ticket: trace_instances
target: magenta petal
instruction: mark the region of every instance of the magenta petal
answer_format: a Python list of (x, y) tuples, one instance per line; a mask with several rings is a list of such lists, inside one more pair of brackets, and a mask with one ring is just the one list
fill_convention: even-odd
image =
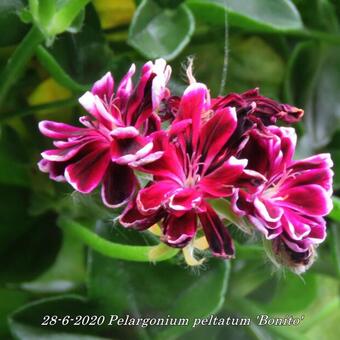
[(196, 208), (201, 204), (202, 200), (202, 196), (200, 192), (193, 188), (184, 188), (179, 190), (178, 190), (172, 195), (171, 196), (168, 205), (171, 210), (175, 212), (182, 212), (189, 211)]
[(202, 127), (200, 133), (200, 139), (199, 152), (202, 156), (202, 160), (204, 160), (204, 169), (208, 169), (211, 163), (221, 150), (225, 146), (233, 132), (235, 131), (237, 124), (236, 112), (234, 108), (227, 108), (218, 110), (213, 117), (208, 120)]
[(58, 182), (65, 182), (66, 180), (64, 176), (65, 167), (67, 166), (67, 163), (61, 162), (54, 162), (43, 159), (38, 162), (38, 164), (39, 170), (45, 173), (49, 173), (49, 178)]
[(254, 205), (256, 209), (257, 214), (263, 219), (267, 222), (278, 222), (281, 218), (284, 212), (284, 211), (281, 207), (276, 205), (275, 201), (269, 200), (271, 199), (264, 199), (266, 198), (259, 199), (257, 196), (254, 201)]
[(39, 129), (42, 134), (50, 138), (62, 139), (79, 136), (84, 135), (87, 131), (87, 129), (75, 127), (64, 123), (60, 123), (51, 121), (44, 120), (46, 121), (41, 121), (39, 124)]
[(221, 220), (214, 210), (212, 209), (210, 205), (206, 205), (206, 212), (199, 214), (199, 216), (203, 229), (211, 250), (214, 256), (222, 257), (227, 258), (233, 257), (235, 253), (233, 242), (228, 230), (226, 226), (224, 226)]
[(132, 78), (134, 74), (136, 69), (135, 64), (132, 64), (129, 70), (125, 76), (123, 78), (118, 86), (117, 92), (117, 96), (119, 99), (121, 111), (125, 111), (128, 99), (132, 93), (133, 87)]
[(189, 212), (179, 217), (173, 215), (169, 215), (165, 220), (163, 224), (164, 228), (164, 242), (172, 246), (177, 247), (184, 247), (194, 236), (196, 232), (197, 225), (196, 224), (196, 216), (194, 212)]
[(107, 72), (101, 79), (95, 82), (91, 90), (92, 93), (102, 99), (108, 102), (111, 98), (113, 94), (114, 85), (114, 81), (111, 72)]
[(102, 199), (105, 205), (112, 208), (116, 208), (126, 203), (130, 198), (134, 192), (136, 187), (137, 181), (135, 176), (132, 170), (127, 166), (123, 166), (111, 163), (108, 168), (104, 177), (103, 182), (102, 189), (101, 193)]
[(137, 207), (136, 200), (131, 200), (128, 204), (126, 208), (120, 216), (119, 219), (120, 223), (125, 227), (130, 227), (139, 230), (144, 230), (150, 227), (156, 223), (161, 219), (163, 215), (163, 211), (158, 211), (150, 215), (145, 215), (141, 214)]
[(196, 146), (198, 140), (202, 114), (207, 110), (210, 103), (208, 99), (209, 97), (207, 88), (204, 84), (200, 83), (195, 83), (188, 86), (184, 92), (182, 98), (180, 102), (177, 120), (192, 119), (192, 145)]
[(232, 156), (231, 158), (230, 158), (218, 168), (208, 175), (203, 177), (199, 182), (199, 186), (202, 191), (209, 197), (217, 197), (217, 198), (230, 196), (233, 193), (234, 185), (237, 180), (242, 174), (244, 169), (247, 164), (247, 160), (239, 160)]
[(136, 201), (137, 201), (138, 209), (144, 214), (149, 214), (154, 211), (158, 210), (161, 207), (162, 203), (168, 199), (167, 196), (173, 192), (174, 190), (178, 188), (178, 184), (172, 181), (160, 181), (156, 182), (150, 186), (143, 189), (139, 191)]
[(105, 106), (103, 101), (96, 95), (88, 91), (86, 93), (79, 98), (79, 102), (84, 108), (87, 111), (102, 124), (108, 128), (110, 130), (115, 123), (117, 123), (113, 117), (108, 111), (108, 108)]
[(91, 151), (84, 157), (77, 162), (73, 164), (67, 166), (65, 170), (65, 177), (68, 182), (78, 191), (84, 193), (88, 193), (97, 187), (103, 178), (109, 164), (110, 160), (110, 154), (108, 148), (100, 148), (98, 147)]
[(309, 224), (313, 224), (313, 221), (307, 219), (302, 216), (292, 212), (286, 211), (282, 219), (282, 224), (284, 231), (288, 234), (291, 239), (296, 240), (301, 240), (309, 235), (312, 226)]
[(279, 202), (281, 206), (290, 208), (303, 214), (314, 216), (322, 216), (326, 215), (331, 211), (332, 207), (332, 201), (325, 189), (318, 185), (312, 184), (296, 187), (295, 187), (280, 191), (280, 196), (282, 196), (282, 201)]

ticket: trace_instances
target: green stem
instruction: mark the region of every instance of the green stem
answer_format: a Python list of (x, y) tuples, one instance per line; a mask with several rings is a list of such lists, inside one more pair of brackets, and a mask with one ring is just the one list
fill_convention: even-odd
[(58, 83), (66, 88), (70, 89), (72, 91), (78, 92), (82, 92), (87, 91), (90, 87), (90, 85), (82, 85), (74, 81), (62, 68), (50, 53), (42, 46), (38, 46), (36, 50), (36, 54), (39, 60), (42, 65)]
[[(61, 227), (66, 229), (84, 243), (98, 252), (106, 256), (122, 260), (140, 262), (150, 262), (149, 254), (158, 246), (136, 246), (119, 244), (106, 240), (78, 223), (77, 222), (65, 219), (61, 219), (59, 223)], [(178, 253), (178, 249), (168, 247), (167, 251), (162, 253), (159, 257), (153, 258), (153, 262), (165, 261), (173, 257)]]
[(45, 104), (37, 105), (26, 108), (8, 112), (3, 113), (0, 117), (0, 123), (16, 118), (20, 118), (26, 116), (31, 115), (37, 112), (47, 110), (58, 109), (67, 107), (71, 107), (77, 105), (77, 98), (71, 98), (69, 99), (56, 101)]
[(16, 82), (21, 75), (27, 63), (30, 59), (34, 53), (35, 49), (44, 39), (44, 37), (42, 33), (37, 27), (33, 26), (26, 36), (18, 46), (11, 57), (8, 61), (5, 67), (0, 76), (1, 81), (0, 84), (0, 109), (8, 93), (11, 88)]

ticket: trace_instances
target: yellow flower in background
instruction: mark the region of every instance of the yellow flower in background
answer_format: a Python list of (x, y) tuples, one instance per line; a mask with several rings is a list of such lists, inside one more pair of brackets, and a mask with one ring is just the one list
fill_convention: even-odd
[[(33, 91), (27, 99), (30, 106), (40, 105), (45, 104), (56, 101), (65, 100), (71, 97), (72, 93), (67, 89), (58, 84), (53, 78), (47, 78), (38, 85)], [(37, 115), (39, 118), (43, 117), (47, 114), (53, 114), (57, 112), (56, 109), (49, 109), (40, 111)], [(64, 114), (67, 110), (63, 109)]]
[(117, 0), (94, 0), (93, 3), (97, 12), (99, 16), (102, 28), (105, 29), (111, 28), (119, 26), (126, 24), (129, 24), (131, 20), (136, 7), (133, 0), (123, 0), (125, 1)]

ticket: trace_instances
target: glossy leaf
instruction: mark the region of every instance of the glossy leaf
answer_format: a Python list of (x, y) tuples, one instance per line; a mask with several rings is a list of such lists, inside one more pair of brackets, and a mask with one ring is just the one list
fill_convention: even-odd
[(314, 43), (303, 43), (297, 46), (291, 57), (289, 71), (286, 86), (289, 90), (291, 98), (296, 105), (305, 109), (304, 121), (305, 123), (305, 135), (300, 142), (303, 154), (310, 154), (315, 150), (324, 146), (329, 143), (340, 122), (340, 103), (338, 93), (338, 89), (340, 82), (340, 50), (337, 46), (332, 48)]
[(147, 57), (152, 59), (162, 57), (169, 60), (175, 58), (188, 43), (194, 30), (194, 19), (189, 9), (183, 4), (174, 9), (165, 9), (161, 7), (153, 0), (144, 0), (135, 12), (129, 31), (129, 37), (128, 41), (130, 45), (137, 49), (140, 53)]
[(220, 24), (224, 25), (224, 10), (228, 11), (228, 20), (230, 24), (239, 27), (268, 31), (287, 31), (301, 29), (303, 26), (299, 13), (293, 3), (289, 0), (254, 0), (250, 1), (246, 0), (189, 0), (188, 3), (190, 7), (199, 18), (210, 23)]

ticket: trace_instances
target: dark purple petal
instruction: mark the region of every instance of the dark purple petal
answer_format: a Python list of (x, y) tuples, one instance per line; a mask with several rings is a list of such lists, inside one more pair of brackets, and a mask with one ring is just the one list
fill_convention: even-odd
[(221, 220), (214, 210), (212, 209), (210, 205), (206, 205), (206, 212), (199, 214), (199, 216), (203, 229), (211, 250), (214, 256), (222, 257), (227, 258), (233, 257), (235, 253), (233, 242), (231, 237), (226, 226), (224, 226)]
[(98, 146), (88, 150), (89, 151), (86, 156), (85, 156), (75, 163), (68, 165), (65, 170), (65, 177), (68, 182), (78, 191), (84, 193), (88, 193), (95, 189), (102, 180), (109, 164), (110, 160), (109, 148), (98, 145)]
[(164, 220), (163, 224), (164, 232), (164, 236), (163, 240), (171, 246), (175, 247), (179, 247), (181, 248), (188, 244), (195, 235), (196, 234), (197, 222), (196, 214), (193, 212), (189, 212), (179, 217), (173, 216), (175, 215), (170, 215)]
[(105, 174), (103, 181), (102, 189), (101, 193), (102, 199), (106, 206), (113, 208), (116, 208), (126, 203), (130, 199), (134, 192), (137, 184), (137, 180), (132, 170), (128, 166), (124, 166), (112, 163), (110, 163)]

